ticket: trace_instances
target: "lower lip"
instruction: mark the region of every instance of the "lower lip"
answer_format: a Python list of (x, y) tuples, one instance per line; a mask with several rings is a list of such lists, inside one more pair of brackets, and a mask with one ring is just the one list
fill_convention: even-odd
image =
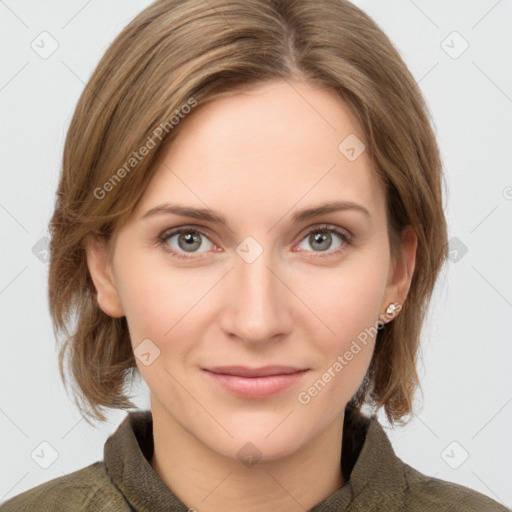
[(206, 370), (204, 371), (224, 389), (237, 396), (251, 399), (266, 398), (277, 394), (289, 388), (300, 381), (307, 372), (306, 370), (290, 374), (273, 375), (261, 377), (246, 377), (214, 373)]

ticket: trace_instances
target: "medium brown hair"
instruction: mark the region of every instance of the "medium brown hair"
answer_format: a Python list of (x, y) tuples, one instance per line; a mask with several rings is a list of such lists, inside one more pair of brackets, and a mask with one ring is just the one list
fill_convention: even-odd
[[(105, 53), (81, 95), (67, 134), (55, 210), (50, 222), (51, 250), (49, 277), (49, 301), (56, 337), (63, 337), (59, 355), (60, 372), (65, 384), (67, 367), (74, 382), (75, 400), (86, 416), (104, 421), (103, 408), (134, 408), (125, 387), (137, 373), (126, 318), (111, 318), (100, 309), (86, 262), (85, 244), (89, 236), (98, 236), (110, 243), (136, 206), (157, 168), (157, 159), (187, 121), (183, 105), (201, 105), (216, 98), (252, 88), (272, 80), (300, 81), (328, 88), (348, 104), (360, 122), (376, 176), (385, 188), (392, 262), (398, 254), (402, 230), (410, 224), (418, 240), (416, 264), (408, 297), (398, 316), (379, 331), (370, 367), (353, 403), (383, 407), (390, 422), (400, 421), (412, 411), (413, 396), (419, 384), (416, 367), (421, 328), (438, 274), (446, 258), (446, 225), (442, 202), (442, 165), (428, 110), (417, 84), (390, 41), (370, 17), (346, 0), (203, 0), (158, 0), (138, 15), (118, 36)], [(134, 156), (144, 146), (149, 149), (141, 159)]]

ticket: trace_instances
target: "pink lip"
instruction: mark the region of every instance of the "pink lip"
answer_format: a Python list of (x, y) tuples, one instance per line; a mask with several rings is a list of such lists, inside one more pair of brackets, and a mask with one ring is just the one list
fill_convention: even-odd
[(269, 366), (257, 368), (251, 368), (239, 366), (228, 366), (226, 367), (215, 367), (203, 369), (210, 377), (226, 390), (240, 397), (253, 399), (269, 397), (283, 391), (298, 382), (308, 370), (304, 369), (285, 366)]

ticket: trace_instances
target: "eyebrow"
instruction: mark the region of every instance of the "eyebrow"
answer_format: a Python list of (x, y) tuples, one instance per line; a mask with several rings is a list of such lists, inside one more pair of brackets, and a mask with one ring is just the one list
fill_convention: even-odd
[[(213, 210), (206, 208), (194, 208), (176, 204), (165, 203), (154, 207), (147, 211), (141, 218), (141, 220), (150, 218), (157, 215), (168, 214), (173, 214), (205, 221), (227, 226), (228, 224), (226, 218)], [(344, 211), (355, 211), (363, 214), (369, 219), (371, 219), (371, 214), (365, 207), (357, 203), (349, 201), (333, 201), (315, 207), (301, 210), (295, 213), (292, 217), (292, 222), (299, 223), (315, 217), (333, 212)]]

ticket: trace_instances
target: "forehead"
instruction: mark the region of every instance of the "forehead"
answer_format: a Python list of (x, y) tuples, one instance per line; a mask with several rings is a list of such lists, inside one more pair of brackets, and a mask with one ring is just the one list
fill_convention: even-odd
[(384, 195), (373, 172), (367, 152), (363, 151), (356, 159), (346, 157), (347, 141), (359, 153), (365, 144), (363, 132), (356, 119), (345, 103), (331, 91), (305, 84), (279, 81), (263, 85), (245, 93), (216, 99), (199, 107), (184, 121), (176, 138), (168, 148), (139, 205), (137, 213), (155, 205), (177, 199), (197, 207), (208, 207), (225, 211), (227, 217), (248, 215), (274, 222), (276, 214), (290, 211), (297, 205), (302, 208), (319, 202), (342, 200), (362, 203), (377, 215), (384, 209)]

